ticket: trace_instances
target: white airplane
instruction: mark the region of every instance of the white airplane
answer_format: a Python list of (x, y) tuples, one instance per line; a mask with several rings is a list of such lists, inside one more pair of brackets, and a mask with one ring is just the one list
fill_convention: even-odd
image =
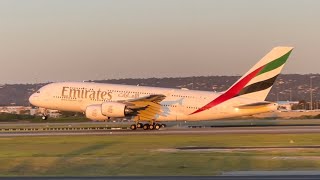
[[(204, 91), (187, 90), (151, 87), (124, 85), (81, 82), (65, 82), (48, 84), (30, 96), (29, 100), (32, 105), (42, 108), (85, 113), (86, 117), (92, 120), (99, 121), (105, 121), (111, 118), (130, 118), (136, 122), (129, 127), (133, 130), (138, 128), (149, 129), (159, 129), (165, 125), (160, 122), (169, 121), (193, 121), (210, 120), (235, 117), (250, 115), (273, 111), (277, 110), (277, 104), (265, 100), (273, 85), (277, 77), (280, 73), (293, 49), (292, 47), (275, 47), (226, 91), (219, 93)], [(47, 118), (45, 113), (43, 119)], [(149, 122), (144, 124), (140, 122)]]

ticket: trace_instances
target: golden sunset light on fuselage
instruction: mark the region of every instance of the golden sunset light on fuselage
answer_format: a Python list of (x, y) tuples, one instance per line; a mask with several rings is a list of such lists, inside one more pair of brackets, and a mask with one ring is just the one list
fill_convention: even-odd
[(36, 93), (31, 96), (29, 100), (33, 105), (49, 109), (55, 109), (63, 111), (72, 111), (85, 113), (87, 118), (94, 120), (103, 121), (113, 118), (129, 118), (137, 122), (131, 126), (131, 129), (142, 127), (141, 122), (145, 121), (150, 122), (145, 129), (159, 129), (161, 121), (194, 121), (209, 120), (243, 116), (272, 111), (277, 110), (277, 104), (265, 100), (271, 89), (277, 77), (283, 68), (293, 48), (291, 47), (276, 47), (267, 54), (244, 75), (227, 90), (222, 93), (218, 93), (203, 91), (199, 91), (137, 86), (109, 84), (71, 82), (59, 83), (53, 83), (43, 87)]

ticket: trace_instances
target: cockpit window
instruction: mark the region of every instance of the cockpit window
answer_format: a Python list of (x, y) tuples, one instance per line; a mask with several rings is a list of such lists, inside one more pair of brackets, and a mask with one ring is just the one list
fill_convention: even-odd
[(40, 91), (35, 92), (38, 93), (40, 93)]

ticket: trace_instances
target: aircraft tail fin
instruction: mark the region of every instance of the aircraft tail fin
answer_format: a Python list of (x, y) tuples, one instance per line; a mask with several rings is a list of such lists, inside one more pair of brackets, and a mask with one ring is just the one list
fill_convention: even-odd
[(248, 98), (253, 99), (260, 101), (264, 101), (271, 89), (277, 77), (281, 72), (287, 60), (293, 49), (293, 47), (275, 47), (256, 64), (244, 75), (225, 92), (227, 92), (235, 96)]
[(265, 100), (273, 85), (277, 77), (280, 73), (293, 49), (292, 47), (275, 47), (266, 55), (243, 76), (226, 91), (209, 103), (192, 113), (191, 114), (195, 114), (211, 108), (224, 102), (235, 97), (242, 97), (249, 98), (255, 100), (258, 102), (266, 101)]

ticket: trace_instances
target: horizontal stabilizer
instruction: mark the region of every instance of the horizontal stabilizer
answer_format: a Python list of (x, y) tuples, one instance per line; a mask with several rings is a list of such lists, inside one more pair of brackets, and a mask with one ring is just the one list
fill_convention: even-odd
[(276, 103), (268, 102), (258, 102), (256, 103), (247, 104), (243, 105), (237, 106), (234, 108), (245, 109), (257, 108), (261, 107), (266, 106), (273, 104), (277, 105)]

